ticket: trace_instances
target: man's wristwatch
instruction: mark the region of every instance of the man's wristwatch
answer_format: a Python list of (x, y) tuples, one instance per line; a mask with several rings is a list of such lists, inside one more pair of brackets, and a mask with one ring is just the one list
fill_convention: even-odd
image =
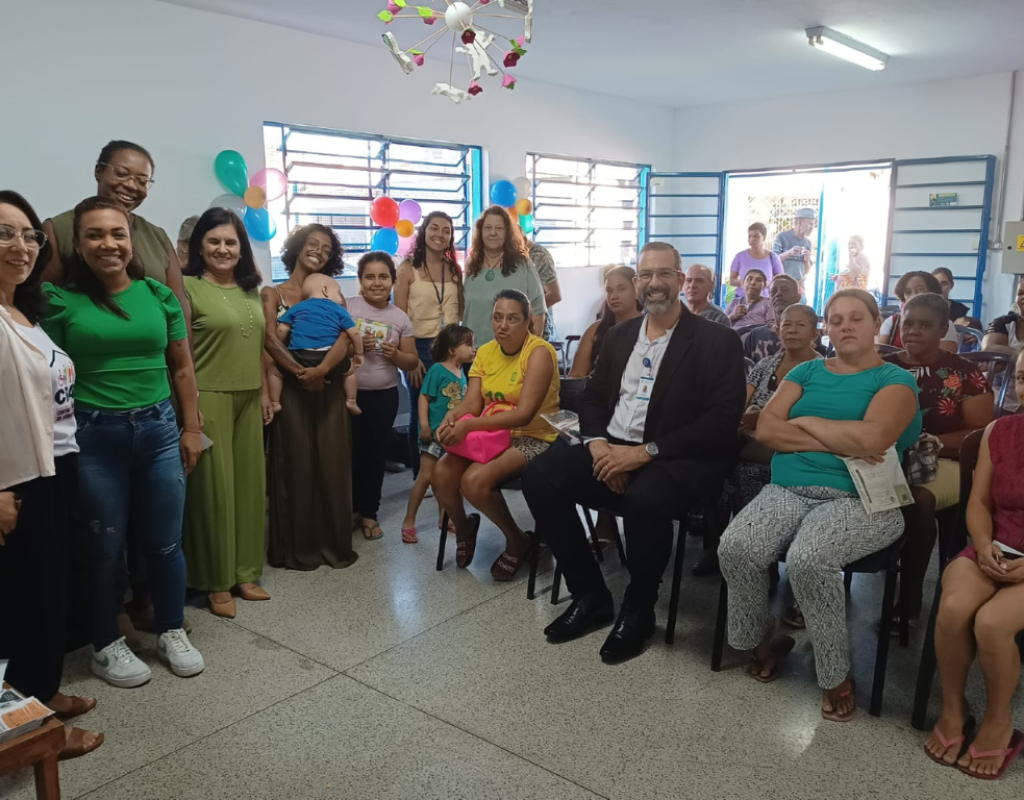
[(650, 442), (645, 445), (645, 449), (647, 453), (652, 459), (656, 458), (659, 454), (659, 448), (654, 442)]

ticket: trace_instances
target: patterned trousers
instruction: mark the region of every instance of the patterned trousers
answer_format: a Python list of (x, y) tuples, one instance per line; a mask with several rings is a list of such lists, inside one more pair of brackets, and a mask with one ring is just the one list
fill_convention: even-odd
[(840, 573), (844, 566), (888, 546), (902, 534), (904, 517), (898, 509), (868, 515), (857, 495), (826, 487), (785, 487), (769, 484), (743, 509), (724, 532), (719, 547), (721, 570), (729, 586), (728, 620), (730, 645), (738, 649), (751, 649), (761, 641), (772, 625), (768, 604), (770, 566), (785, 555), (791, 586), (805, 619), (812, 640), (819, 684), (823, 689), (834, 689), (850, 674), (843, 580)]

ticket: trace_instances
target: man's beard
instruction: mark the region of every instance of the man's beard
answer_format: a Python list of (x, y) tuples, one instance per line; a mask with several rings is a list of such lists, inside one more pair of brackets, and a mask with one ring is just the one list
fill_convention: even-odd
[(657, 300), (653, 301), (649, 299), (649, 291), (645, 289), (641, 291), (641, 301), (646, 312), (655, 316), (663, 314), (672, 308), (675, 300), (669, 293), (664, 300)]

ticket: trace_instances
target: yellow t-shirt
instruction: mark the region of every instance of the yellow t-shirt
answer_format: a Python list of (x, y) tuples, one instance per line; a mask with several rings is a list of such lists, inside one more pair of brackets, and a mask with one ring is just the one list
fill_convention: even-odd
[(481, 378), (485, 405), (495, 402), (505, 401), (518, 405), (530, 355), (538, 348), (544, 348), (549, 353), (555, 369), (553, 378), (538, 413), (526, 428), (511, 430), (511, 436), (527, 436), (551, 443), (557, 438), (557, 434), (541, 415), (556, 413), (559, 409), (559, 399), (560, 381), (557, 366), (557, 356), (552, 346), (540, 337), (530, 334), (519, 353), (511, 355), (504, 354), (497, 340), (488, 342), (479, 349), (469, 374), (470, 378)]

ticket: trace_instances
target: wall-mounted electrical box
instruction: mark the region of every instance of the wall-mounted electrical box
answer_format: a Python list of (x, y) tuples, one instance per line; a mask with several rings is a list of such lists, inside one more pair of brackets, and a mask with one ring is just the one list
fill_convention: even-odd
[(1012, 274), (1024, 274), (1024, 222), (1005, 222), (1003, 242), (1004, 246), (1002, 260), (1002, 272)]

